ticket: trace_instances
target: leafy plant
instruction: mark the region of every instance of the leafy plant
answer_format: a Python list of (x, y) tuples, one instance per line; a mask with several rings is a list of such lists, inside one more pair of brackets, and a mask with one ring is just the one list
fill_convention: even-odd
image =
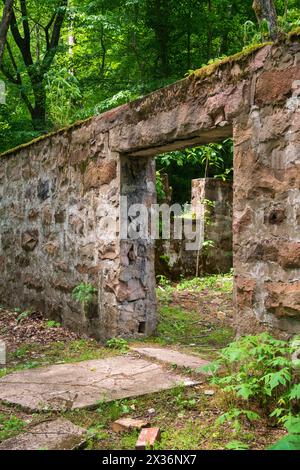
[(61, 324), (58, 322), (52, 320), (48, 320), (47, 322), (46, 320), (46, 328), (50, 328), (49, 329), (53, 328), (57, 328), (61, 327)]
[[(300, 397), (299, 377), (295, 373), (296, 364), (292, 357), (297, 348), (294, 343), (275, 339), (266, 332), (256, 336), (246, 336), (231, 344), (219, 353), (219, 359), (209, 368), (213, 375), (212, 382), (220, 386), (226, 392), (233, 394), (237, 400), (247, 401), (249, 405), (258, 405), (270, 418), (274, 418), (278, 421), (283, 421), (294, 412), (295, 403)], [(246, 413), (243, 407), (242, 413)], [(235, 409), (234, 414), (238, 413)]]
[(12, 436), (21, 432), (23, 429), (25, 425), (24, 421), (23, 421), (15, 416), (11, 416), (7, 419), (4, 415), (0, 415), (0, 441), (3, 440), (7, 439)]
[(174, 405), (181, 410), (185, 410), (194, 409), (197, 403), (195, 396), (186, 396), (186, 391), (184, 386), (183, 385), (179, 385), (173, 389), (172, 393), (174, 397), (173, 400)]
[(126, 352), (128, 349), (128, 342), (125, 340), (121, 338), (112, 338), (106, 342), (106, 345), (108, 348), (118, 350), (122, 352)]
[(14, 351), (12, 355), (17, 358), (20, 359), (24, 357), (28, 354), (29, 350), (29, 346), (27, 345), (23, 345), (15, 351)]
[(288, 435), (283, 437), (277, 442), (268, 449), (271, 450), (300, 450), (300, 415), (295, 416), (290, 416), (285, 423), (285, 426), (288, 432)]
[(29, 317), (33, 314), (33, 311), (30, 309), (21, 313), (17, 316), (17, 323), (21, 323), (21, 322)]
[(235, 440), (231, 441), (224, 447), (228, 450), (237, 450), (235, 451), (243, 450), (247, 450), (249, 447), (250, 446), (245, 443), (241, 442), (241, 441), (240, 441)]
[(232, 408), (232, 409), (222, 415), (216, 420), (216, 424), (222, 425), (228, 422), (232, 423), (235, 432), (240, 432), (241, 428), (241, 424), (240, 419), (241, 417), (245, 417), (250, 422), (261, 419), (260, 418), (260, 416), (256, 413), (249, 410), (240, 409), (236, 408)]
[(157, 275), (156, 278), (158, 282), (159, 285), (163, 287), (167, 287), (171, 285), (171, 283), (169, 279), (164, 275)]
[(157, 171), (156, 174), (156, 185), (157, 199), (159, 203), (164, 201), (166, 197), (166, 193), (165, 193), (163, 180), (160, 171)]
[(256, 24), (249, 20), (245, 22), (243, 27), (244, 31), (243, 30), (244, 36), (244, 45), (253, 45), (267, 41), (270, 36), (270, 26), (267, 20), (265, 18), (260, 24), (258, 27)]
[(62, 127), (71, 122), (74, 113), (75, 103), (82, 98), (79, 86), (79, 83), (75, 76), (65, 66), (59, 70), (50, 70), (45, 77), (49, 111), (51, 115), (52, 122), (56, 128)]
[(89, 283), (82, 283), (74, 288), (72, 295), (75, 300), (79, 302), (84, 306), (82, 307), (86, 307), (93, 303), (96, 293), (97, 295), (97, 290)]

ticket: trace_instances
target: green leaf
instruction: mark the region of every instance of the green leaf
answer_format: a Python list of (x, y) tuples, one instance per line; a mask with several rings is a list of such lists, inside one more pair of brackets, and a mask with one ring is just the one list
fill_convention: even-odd
[(300, 434), (300, 415), (296, 416), (289, 416), (285, 423), (285, 426), (290, 434)]
[(275, 444), (268, 448), (268, 450), (300, 450), (300, 436), (292, 434), (287, 436), (286, 436), (281, 439)]
[(248, 400), (250, 396), (254, 395), (255, 391), (254, 391), (252, 386), (249, 384), (244, 383), (244, 384), (239, 385), (237, 388), (237, 395), (247, 400)]
[(226, 449), (231, 450), (245, 450), (249, 449), (249, 445), (246, 444), (240, 441), (234, 440), (230, 442), (225, 446)]
[(290, 399), (300, 399), (300, 383), (295, 385), (294, 385), (291, 390), (290, 393)]

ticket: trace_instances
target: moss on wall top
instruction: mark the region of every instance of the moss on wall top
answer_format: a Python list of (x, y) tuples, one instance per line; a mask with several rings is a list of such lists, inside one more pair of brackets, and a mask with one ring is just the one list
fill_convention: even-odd
[[(233, 65), (236, 63), (242, 62), (250, 58), (255, 53), (268, 45), (272, 45), (272, 42), (265, 42), (267, 43), (258, 44), (247, 47), (235, 54), (218, 60), (195, 71), (188, 77), (177, 82), (179, 84), (187, 81), (192, 78), (196, 78), (197, 80), (201, 80), (211, 76), (224, 65), (229, 64)], [(39, 142), (51, 137), (62, 134), (71, 130), (73, 130), (91, 122), (96, 116), (92, 116), (86, 120), (78, 121), (57, 131), (43, 135), (33, 140), (11, 149), (1, 154), (0, 157), (6, 157), (17, 153)], [(300, 28), (297, 28), (281, 38), (277, 43), (283, 43), (298, 42), (300, 38)], [(148, 95), (140, 98), (128, 104), (133, 108), (135, 104), (139, 104), (144, 101), (150, 95), (154, 96), (157, 91), (155, 91)], [(100, 116), (105, 116), (105, 114), (111, 112), (111, 110), (105, 112)], [(172, 84), (165, 88), (165, 90), (175, 85)], [(127, 105), (123, 105), (115, 109), (123, 107)], [(159, 90), (160, 94), (163, 90)]]

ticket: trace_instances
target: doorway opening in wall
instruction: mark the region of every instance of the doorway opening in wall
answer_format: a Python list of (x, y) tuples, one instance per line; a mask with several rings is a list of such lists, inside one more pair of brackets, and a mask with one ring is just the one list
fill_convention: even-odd
[[(150, 336), (156, 332), (161, 341), (175, 343), (199, 343), (194, 334), (206, 335), (206, 324), (209, 332), (205, 340), (209, 346), (225, 346), (233, 336), (233, 332), (226, 322), (225, 328), (219, 325), (217, 315), (232, 319), (233, 315), (232, 288), (232, 273), (228, 274), (232, 267), (232, 210), (233, 144), (231, 138), (222, 142), (190, 147), (178, 142), (178, 151), (173, 143), (163, 148), (164, 153), (153, 148), (142, 155), (121, 155), (121, 166), (120, 257), (121, 261), (120, 280), (120, 292), (122, 296), (122, 308), (128, 311), (134, 319), (130, 324), (131, 331), (139, 335)], [(178, 293), (186, 289), (184, 301), (178, 304)], [(168, 308), (175, 298), (177, 306), (175, 310)], [(176, 336), (176, 325), (185, 339)], [(199, 307), (208, 314), (205, 319), (199, 311)], [(193, 308), (193, 302), (196, 309), (192, 315), (187, 315)], [(200, 325), (195, 329), (194, 324)]]
[(156, 241), (155, 266), (156, 276), (158, 280), (168, 279), (172, 281), (177, 281), (181, 279), (199, 277), (212, 274), (229, 273), (232, 267), (232, 211), (233, 189), (233, 142), (231, 138), (219, 143), (213, 143), (202, 146), (190, 147), (183, 150), (177, 150), (161, 154), (156, 157), (156, 185), (158, 204), (177, 205), (181, 205), (181, 215), (184, 219), (191, 218), (195, 232), (197, 229), (197, 219), (201, 219), (203, 234), (199, 246), (187, 249), (187, 240), (184, 233), (179, 240), (174, 232), (175, 219), (178, 215), (171, 212), (171, 224), (170, 237), (165, 239), (162, 233)]
[[(165, 344), (191, 346), (195, 353), (200, 353), (201, 357), (210, 358), (211, 350), (216, 350), (227, 346), (234, 336), (233, 319), (233, 300), (232, 241), (233, 165), (233, 140), (229, 138), (222, 142), (190, 147), (181, 150), (169, 151), (156, 156), (156, 190), (159, 207), (165, 204), (170, 208), (180, 205), (181, 213), (170, 211), (170, 237), (164, 238), (162, 229), (155, 243), (155, 266), (157, 301), (158, 337)], [(190, 225), (193, 233), (201, 232), (201, 238), (195, 237), (196, 245), (193, 249), (186, 249), (192, 237), (187, 237), (184, 229), (182, 237), (176, 238), (176, 229), (177, 217), (184, 219), (181, 226), (185, 227), (185, 221), (191, 219)]]

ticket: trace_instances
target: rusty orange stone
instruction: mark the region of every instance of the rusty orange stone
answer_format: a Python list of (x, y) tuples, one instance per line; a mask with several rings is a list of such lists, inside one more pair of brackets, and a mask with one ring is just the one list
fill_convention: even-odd
[(149, 449), (153, 450), (154, 446), (155, 443), (160, 440), (160, 429), (158, 428), (143, 428), (139, 436), (138, 440), (136, 444), (136, 450), (144, 450)]

